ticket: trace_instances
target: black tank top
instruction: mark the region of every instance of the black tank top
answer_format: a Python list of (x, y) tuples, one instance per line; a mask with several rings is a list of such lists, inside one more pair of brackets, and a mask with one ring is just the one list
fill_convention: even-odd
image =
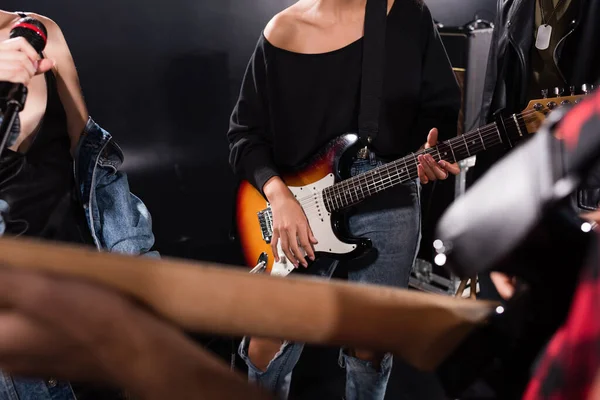
[[(39, 126), (34, 134), (33, 142), (28, 151), (24, 154), (6, 149), (0, 158), (0, 199), (6, 201), (10, 208), (8, 215), (4, 215), (7, 225), (6, 234), (17, 236), (22, 235), (49, 240), (94, 246), (94, 242), (89, 229), (74, 176), (74, 168), (73, 159), (70, 152), (71, 142), (68, 134), (66, 113), (59, 96), (56, 77), (51, 70), (45, 73), (47, 89), (47, 102), (46, 111)], [(116, 400), (124, 398), (122, 392), (101, 386), (86, 384), (70, 383), (78, 400)]]
[(73, 160), (70, 151), (70, 139), (68, 135), (66, 113), (58, 95), (56, 76), (49, 70), (45, 75), (47, 87), (47, 108), (40, 125), (34, 135), (33, 143), (25, 154), (6, 149), (0, 158), (0, 199), (6, 201), (11, 209), (5, 217), (7, 225), (6, 234), (16, 236), (22, 235), (57, 241), (93, 245), (93, 243), (74, 181)]

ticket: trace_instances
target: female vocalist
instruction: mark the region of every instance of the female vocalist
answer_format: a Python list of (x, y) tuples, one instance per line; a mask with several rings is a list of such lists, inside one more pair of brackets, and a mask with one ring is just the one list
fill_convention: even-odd
[[(16, 14), (0, 10), (0, 82), (22, 83), (28, 87), (28, 96), (24, 110), (20, 114), (20, 133), (0, 156), (0, 203), (2, 214), (0, 220), (0, 234), (17, 236), (22, 235), (44, 239), (93, 246), (101, 250), (133, 254), (157, 255), (151, 251), (154, 241), (149, 214), (140, 200), (130, 194), (126, 175), (118, 170), (124, 156), (109, 134), (90, 119), (80, 88), (75, 65), (64, 37), (59, 27), (50, 19), (34, 14)], [(115, 399), (119, 395), (110, 391), (96, 390), (57, 381), (51, 377), (47, 381), (25, 380), (0, 373), (0, 399), (17, 397), (40, 400), (82, 399)], [(44, 54), (39, 54), (22, 38), (9, 39), (9, 33), (18, 20), (26, 16), (32, 17), (46, 25), (48, 39)]]
[[(238, 101), (233, 111), (228, 134), (231, 149), (230, 161), (236, 173), (249, 181), (264, 194), (272, 207), (274, 228), (273, 249), (280, 240), (285, 257), (296, 265), (307, 265), (302, 250), (313, 260), (313, 246), (319, 238), (314, 236), (301, 207), (279, 176), (281, 170), (296, 168), (337, 135), (348, 132), (357, 132), (362, 60), (362, 40), (366, 0), (301, 0), (274, 17), (267, 25), (259, 39), (246, 71)], [(352, 166), (352, 175), (358, 174), (416, 150), (421, 146), (429, 147), (437, 144), (438, 132), (446, 138), (455, 136), (460, 105), (460, 91), (440, 38), (428, 9), (420, 0), (387, 0), (388, 9), (383, 94), (380, 110), (380, 130), (372, 146), (370, 158), (358, 159)], [(366, 257), (348, 270), (349, 281), (406, 288), (420, 241), (420, 185), (458, 173), (458, 165), (435, 161), (430, 155), (419, 157), (419, 179), (376, 195), (355, 208), (349, 219), (350, 234), (370, 238), (377, 251), (375, 257)], [(257, 338), (244, 338), (239, 353), (249, 366), (249, 379), (284, 398), (288, 396), (292, 371), (302, 352), (303, 344), (274, 341)], [(355, 349), (341, 349), (339, 362), (346, 370), (346, 399), (383, 399), (392, 365), (392, 356)], [(337, 263), (317, 263), (311, 267), (318, 274), (330, 278)]]

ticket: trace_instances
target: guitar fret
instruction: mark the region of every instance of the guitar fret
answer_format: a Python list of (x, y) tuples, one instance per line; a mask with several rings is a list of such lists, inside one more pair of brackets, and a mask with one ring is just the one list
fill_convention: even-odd
[(499, 127), (495, 126), (496, 133), (498, 134), (498, 137), (500, 141), (500, 143), (504, 143), (503, 142), (501, 135), (500, 129), (497, 128)]
[(345, 182), (344, 189), (343, 194), (344, 192), (344, 197), (345, 203), (346, 201), (345, 207), (349, 205), (352, 201), (352, 194), (350, 189), (351, 189), (348, 184), (348, 182)]
[(343, 196), (343, 201), (346, 202), (342, 205), (345, 207), (350, 203), (348, 203), (348, 199), (347, 197), (349, 193), (349, 190), (347, 188), (343, 188), (343, 191), (342, 191), (344, 198)]
[(330, 201), (332, 205), (332, 211), (337, 209), (337, 205), (335, 202), (334, 191), (335, 193), (335, 187), (333, 186), (329, 192), (329, 195)]
[(386, 181), (387, 181), (386, 185), (389, 185), (385, 187), (389, 187), (393, 182), (393, 179), (389, 164), (385, 166), (385, 171), (387, 175)]
[(381, 182), (381, 177), (379, 176), (375, 176), (379, 173), (378, 172), (377, 170), (372, 170), (371, 173), (373, 175), (373, 179), (374, 187), (376, 193), (379, 192), (379, 186)]
[(411, 174), (406, 161), (406, 157), (403, 157), (402, 160), (404, 161), (405, 167), (406, 170), (410, 180), (411, 178), (412, 180)]
[(458, 162), (457, 161), (454, 151), (452, 144), (452, 140), (448, 140), (447, 142), (449, 146), (452, 153), (452, 157), (453, 155), (454, 162)]
[(464, 134), (461, 134), (463, 135), (459, 135), (462, 137), (465, 144), (465, 146), (467, 153), (469, 157), (471, 156), (466, 138)]
[[(384, 168), (378, 172), (381, 178), (381, 186), (385, 187), (387, 185), (387, 181), (390, 179), (389, 172), (387, 168), (387, 166), (381, 168)], [(384, 178), (383, 173), (386, 173), (386, 175)]]
[(330, 204), (330, 211), (332, 211), (336, 208), (335, 207), (332, 196), (332, 191), (334, 190), (334, 186), (333, 186), (326, 188), (327, 194), (326, 193), (328, 203)]
[(487, 150), (485, 144), (485, 143), (481, 134), (480, 128), (477, 128), (477, 132), (481, 141), (482, 145), (484, 150)]
[(387, 186), (391, 181), (391, 175), (389, 170), (389, 166), (386, 165), (384, 168), (386, 174), (385, 183)]

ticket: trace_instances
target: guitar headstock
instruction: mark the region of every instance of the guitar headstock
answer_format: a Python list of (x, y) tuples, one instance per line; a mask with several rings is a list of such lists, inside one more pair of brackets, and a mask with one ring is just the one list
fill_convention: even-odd
[(542, 123), (549, 113), (561, 107), (573, 105), (579, 103), (588, 94), (594, 89), (594, 85), (589, 85), (583, 84), (581, 90), (582, 94), (575, 94), (575, 87), (570, 86), (570, 95), (563, 96), (564, 89), (560, 88), (554, 88), (554, 97), (548, 97), (548, 89), (542, 91), (542, 98), (530, 101), (527, 106), (522, 112), (523, 121), (527, 129), (528, 133), (533, 133), (537, 132)]

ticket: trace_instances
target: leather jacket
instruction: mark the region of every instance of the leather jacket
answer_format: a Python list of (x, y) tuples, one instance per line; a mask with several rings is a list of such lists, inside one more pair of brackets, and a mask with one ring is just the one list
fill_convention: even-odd
[[(535, 1), (529, 0), (498, 0), (498, 8), (488, 61), (483, 97), (483, 108), (481, 114), (481, 124), (486, 123), (491, 120), (493, 113), (501, 109), (508, 113), (520, 112), (528, 103), (527, 94), (531, 69), (530, 52), (534, 40), (535, 20)], [(584, 19), (589, 0), (579, 0), (580, 13), (578, 18), (570, 22), (569, 31), (559, 42), (554, 52), (554, 61), (564, 82), (565, 92), (571, 84), (579, 89), (583, 83), (589, 84), (594, 83), (594, 77), (576, 77), (574, 69), (582, 37), (585, 32)]]
[[(498, 0), (495, 24), (488, 61), (483, 96), (480, 126), (492, 121), (494, 113), (501, 110), (507, 114), (519, 112), (525, 108), (528, 102), (528, 92), (531, 67), (530, 56), (531, 48), (534, 44), (535, 16), (535, 0)], [(582, 84), (594, 84), (598, 76), (581, 74), (575, 69), (582, 39), (589, 31), (587, 24), (593, 23), (593, 18), (586, 18), (593, 0), (579, 0), (579, 16), (570, 23), (568, 31), (560, 40), (553, 54), (553, 59), (564, 82), (565, 93), (571, 85), (577, 87), (578, 94)], [(598, 208), (600, 200), (600, 171), (594, 173), (573, 199), (579, 209), (590, 211)], [(503, 149), (477, 155), (477, 162), (473, 178), (477, 179), (491, 167), (507, 150)]]

